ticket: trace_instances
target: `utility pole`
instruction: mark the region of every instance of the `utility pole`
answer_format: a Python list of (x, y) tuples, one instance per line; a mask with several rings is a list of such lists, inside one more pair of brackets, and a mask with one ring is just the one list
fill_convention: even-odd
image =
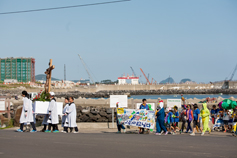
[(66, 64), (64, 64), (64, 81), (66, 81)]

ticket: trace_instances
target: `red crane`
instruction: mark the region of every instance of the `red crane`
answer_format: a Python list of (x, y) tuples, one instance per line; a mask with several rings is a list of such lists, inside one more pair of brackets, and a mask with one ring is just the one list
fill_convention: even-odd
[(141, 71), (149, 84), (150, 85), (151, 85), (150, 81), (148, 79), (142, 69), (140, 68)]

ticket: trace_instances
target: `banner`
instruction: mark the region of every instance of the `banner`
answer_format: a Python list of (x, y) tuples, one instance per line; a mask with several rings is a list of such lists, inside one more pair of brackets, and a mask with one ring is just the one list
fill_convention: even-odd
[(120, 123), (124, 123), (125, 125), (141, 127), (143, 128), (154, 129), (155, 123), (155, 113), (154, 111), (146, 110), (142, 110), (128, 109), (118, 108), (117, 111), (118, 122)]

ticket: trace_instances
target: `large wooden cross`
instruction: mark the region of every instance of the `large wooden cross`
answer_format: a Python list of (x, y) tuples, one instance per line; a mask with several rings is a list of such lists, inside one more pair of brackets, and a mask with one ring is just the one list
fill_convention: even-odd
[(46, 76), (45, 91), (47, 93), (49, 93), (51, 88), (51, 72), (55, 67), (56, 66), (52, 65), (52, 59), (50, 59), (49, 66), (48, 70), (47, 68), (45, 72)]

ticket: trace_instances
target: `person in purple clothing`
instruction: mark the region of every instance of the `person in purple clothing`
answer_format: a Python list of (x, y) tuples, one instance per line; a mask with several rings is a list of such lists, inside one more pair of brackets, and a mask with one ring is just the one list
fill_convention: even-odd
[[(144, 99), (141, 101), (144, 102), (140, 105), (139, 109), (141, 109), (150, 110), (148, 104), (147, 106), (147, 101), (148, 100)], [(139, 131), (138, 135), (139, 134), (144, 134), (144, 128), (140, 128)]]

